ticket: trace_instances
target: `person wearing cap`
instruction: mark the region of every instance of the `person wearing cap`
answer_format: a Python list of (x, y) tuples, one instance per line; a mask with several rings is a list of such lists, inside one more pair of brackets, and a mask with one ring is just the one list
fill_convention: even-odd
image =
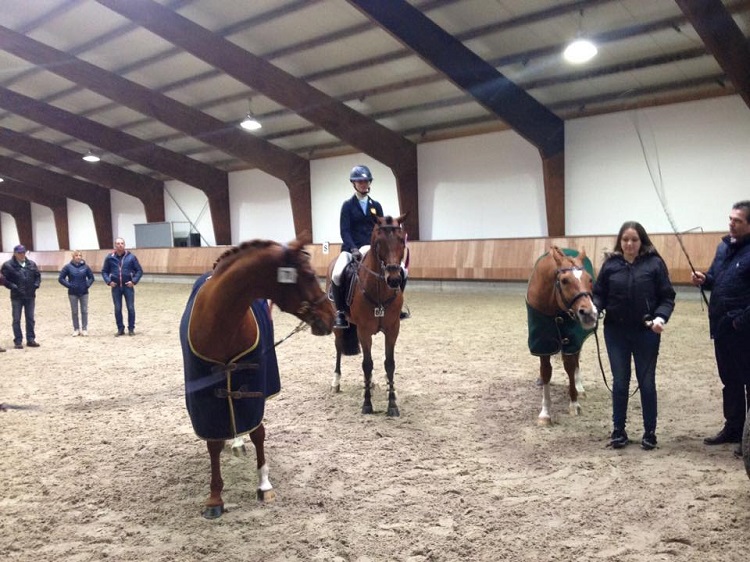
[[(9, 288), (9, 285), (6, 280), (1, 271), (0, 273), (0, 286), (6, 287)], [(1, 346), (0, 347), (0, 353), (4, 352), (7, 350)]]
[[(378, 217), (384, 216), (381, 204), (369, 196), (370, 188), (373, 178), (368, 166), (358, 165), (351, 169), (349, 179), (355, 192), (352, 197), (343, 202), (340, 214), (340, 233), (342, 240), (341, 252), (333, 268), (331, 278), (331, 292), (337, 312), (334, 323), (334, 329), (344, 329), (348, 327), (345, 311), (346, 307), (345, 289), (340, 284), (342, 275), (347, 265), (354, 259), (360, 260), (362, 256), (360, 249), (370, 244), (372, 231)], [(406, 271), (402, 263), (402, 291), (406, 282)], [(401, 311), (401, 318), (409, 318), (409, 313)]]
[(124, 296), (128, 315), (128, 336), (135, 336), (135, 321), (136, 317), (135, 306), (135, 286), (141, 279), (143, 271), (136, 256), (125, 249), (125, 240), (118, 237), (115, 241), (114, 251), (105, 257), (101, 272), (105, 284), (111, 287), (111, 292), (114, 305), (114, 312), (117, 328), (116, 336), (123, 336), (125, 329), (122, 308), (122, 301)]
[(39, 346), (35, 336), (35, 294), (41, 283), (41, 276), (36, 263), (26, 257), (26, 248), (20, 244), (14, 247), (13, 257), (4, 263), (1, 269), (2, 275), (6, 280), (7, 285), (10, 290), (10, 295), (12, 311), (12, 326), (14, 337), (14, 348), (23, 350), (23, 333), (21, 327), (21, 314), (25, 316), (26, 345), (33, 348)]

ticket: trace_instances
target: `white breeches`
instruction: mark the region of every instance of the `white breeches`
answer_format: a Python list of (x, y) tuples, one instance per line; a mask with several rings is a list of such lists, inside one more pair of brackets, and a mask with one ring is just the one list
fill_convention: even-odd
[[(346, 267), (352, 260), (352, 255), (350, 252), (342, 251), (336, 261), (331, 276), (332, 282), (337, 286), (339, 286), (342, 273)], [(370, 245), (366, 245), (360, 248), (360, 252), (363, 258), (370, 249)], [(401, 266), (404, 278), (408, 278), (408, 270), (402, 261)]]

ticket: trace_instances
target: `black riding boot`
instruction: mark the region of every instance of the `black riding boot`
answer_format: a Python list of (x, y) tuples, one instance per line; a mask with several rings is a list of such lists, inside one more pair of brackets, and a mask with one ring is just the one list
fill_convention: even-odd
[[(400, 313), (400, 319), (406, 319), (411, 317), (411, 315), (408, 306), (404, 303), (403, 307)], [(401, 274), (401, 278), (400, 289), (403, 294), (408, 278), (404, 274), (403, 269)]]
[(346, 319), (345, 310), (345, 298), (343, 294), (344, 292), (342, 288), (331, 282), (331, 289), (336, 309), (336, 315), (333, 328), (336, 329), (345, 329), (349, 327), (349, 324)]

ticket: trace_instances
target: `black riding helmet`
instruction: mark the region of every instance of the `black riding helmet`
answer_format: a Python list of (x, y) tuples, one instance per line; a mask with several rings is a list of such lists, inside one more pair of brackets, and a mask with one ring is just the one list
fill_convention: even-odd
[(373, 181), (373, 178), (369, 168), (363, 165), (358, 165), (351, 169), (350, 176), (349, 180), (353, 182), (356, 181)]

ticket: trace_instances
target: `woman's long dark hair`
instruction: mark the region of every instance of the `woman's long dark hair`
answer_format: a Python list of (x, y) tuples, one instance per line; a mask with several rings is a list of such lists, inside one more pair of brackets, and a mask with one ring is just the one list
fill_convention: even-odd
[(644, 227), (638, 221), (626, 221), (621, 227), (619, 231), (614, 249), (614, 252), (622, 254), (622, 238), (625, 231), (631, 229), (635, 230), (639, 237), (641, 244), (639, 251), (639, 255), (643, 255), (647, 253), (652, 253), (659, 255), (648, 235)]

